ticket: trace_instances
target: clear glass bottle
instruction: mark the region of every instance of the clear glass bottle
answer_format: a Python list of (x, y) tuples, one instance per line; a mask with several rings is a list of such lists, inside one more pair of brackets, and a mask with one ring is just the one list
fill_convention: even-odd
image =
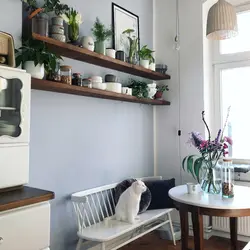
[(66, 65), (60, 67), (61, 75), (61, 82), (67, 84), (71, 85), (72, 83), (72, 67), (70, 66), (64, 66)]
[(234, 196), (234, 168), (232, 164), (232, 160), (230, 159), (223, 159), (222, 172), (222, 176), (221, 174), (222, 180), (222, 196), (225, 198), (233, 198)]

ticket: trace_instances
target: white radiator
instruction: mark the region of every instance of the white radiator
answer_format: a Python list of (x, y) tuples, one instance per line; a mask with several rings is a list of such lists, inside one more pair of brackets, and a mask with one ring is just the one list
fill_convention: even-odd
[[(213, 217), (213, 230), (217, 230), (225, 232), (230, 232), (230, 229), (229, 218), (215, 217)], [(242, 217), (238, 219), (238, 234), (244, 236), (250, 236), (250, 217)]]

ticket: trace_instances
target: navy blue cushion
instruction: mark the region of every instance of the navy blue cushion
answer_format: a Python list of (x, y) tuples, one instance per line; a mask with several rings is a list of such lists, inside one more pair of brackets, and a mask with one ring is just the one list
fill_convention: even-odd
[(174, 208), (173, 200), (169, 197), (168, 193), (171, 188), (175, 187), (175, 179), (172, 179), (168, 180), (160, 180), (146, 181), (145, 184), (147, 186), (151, 193), (152, 198), (151, 201), (150, 205), (148, 208), (148, 210), (159, 209), (170, 208)]

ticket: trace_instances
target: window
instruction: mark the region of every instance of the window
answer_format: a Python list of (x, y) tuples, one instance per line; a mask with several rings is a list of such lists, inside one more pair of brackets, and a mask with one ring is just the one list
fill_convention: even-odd
[(237, 15), (239, 28), (239, 36), (235, 38), (218, 42), (215, 42), (215, 54), (214, 67), (215, 71), (214, 94), (214, 107), (216, 119), (215, 126), (217, 128), (222, 127), (226, 119), (228, 107), (231, 107), (229, 120), (228, 121), (228, 125), (225, 131), (225, 135), (232, 137), (234, 142), (233, 146), (229, 150), (229, 154), (232, 158), (246, 160), (250, 163), (250, 135), (249, 131), (250, 125), (250, 50), (250, 31), (249, 27), (250, 19), (250, 6), (245, 6), (244, 9), (240, 8)]

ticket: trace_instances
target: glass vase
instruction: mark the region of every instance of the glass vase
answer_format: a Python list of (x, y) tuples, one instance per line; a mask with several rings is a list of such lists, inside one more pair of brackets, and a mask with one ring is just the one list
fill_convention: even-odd
[(72, 23), (72, 24), (68, 26), (68, 36), (71, 43), (76, 43), (78, 41), (79, 37), (79, 25), (76, 23)]
[(44, 14), (39, 14), (32, 18), (32, 32), (35, 33), (39, 34), (39, 35), (48, 37), (49, 33), (49, 20), (48, 15), (43, 13)]
[(211, 194), (220, 194), (221, 190), (221, 166), (215, 161), (206, 160), (202, 162), (201, 177), (201, 189), (205, 192)]

